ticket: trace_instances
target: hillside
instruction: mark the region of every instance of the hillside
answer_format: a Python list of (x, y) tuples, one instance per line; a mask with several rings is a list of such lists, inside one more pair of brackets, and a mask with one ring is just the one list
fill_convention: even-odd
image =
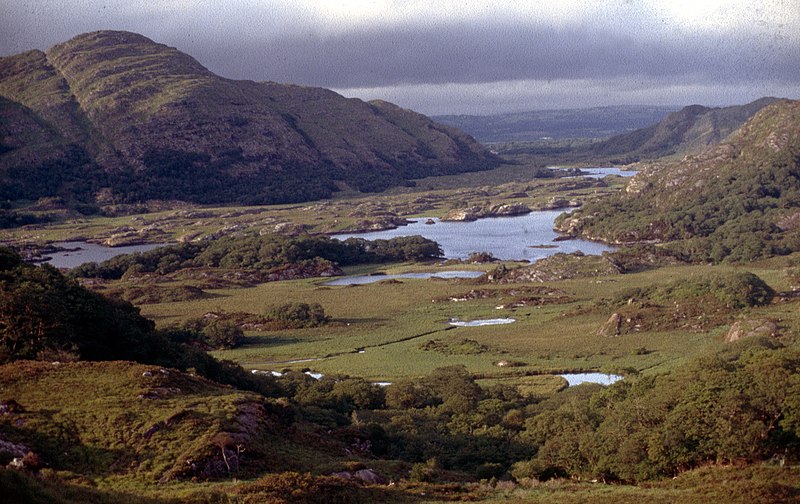
[(718, 144), (762, 108), (778, 100), (774, 98), (762, 98), (746, 105), (721, 108), (711, 108), (698, 105), (692, 105), (670, 114), (659, 122), (638, 130), (613, 137), (603, 142), (591, 145), (588, 150), (589, 155), (601, 157), (617, 156), (619, 159), (611, 161), (617, 163), (637, 162), (641, 159), (652, 159), (677, 154), (698, 152), (709, 146)]
[(0, 114), (11, 119), (0, 132), (0, 197), (13, 200), (53, 196), (99, 204), (172, 198), (203, 203), (271, 203), (309, 200), (329, 196), (340, 181), (361, 191), (379, 191), (413, 178), (486, 169), (496, 166), (499, 160), (464, 133), (383, 101), (367, 102), (345, 98), (329, 90), (283, 84), (228, 80), (211, 73), (190, 56), (134, 33), (103, 31), (78, 36), (43, 53), (37, 50), (0, 59)]
[(557, 223), (563, 232), (618, 243), (650, 241), (669, 242), (669, 249), (689, 259), (706, 261), (745, 260), (800, 250), (800, 101), (783, 100), (765, 107), (721, 144), (678, 162), (656, 165), (635, 176), (621, 194), (585, 206)]
[(485, 116), (465, 115), (451, 115), (433, 116), (434, 120), (460, 129), (475, 137), (479, 142), (520, 142), (535, 141), (544, 139), (606, 138), (649, 126), (662, 120), (678, 107), (648, 106), (609, 106), (580, 109), (560, 109), (489, 115)]

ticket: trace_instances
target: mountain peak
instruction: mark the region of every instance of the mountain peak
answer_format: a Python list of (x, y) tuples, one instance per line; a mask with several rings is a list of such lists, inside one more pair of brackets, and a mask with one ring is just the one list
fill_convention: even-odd
[[(0, 60), (0, 96), (27, 107), (61, 134), (45, 149), (30, 145), (7, 150), (0, 157), (0, 197), (11, 199), (59, 196), (96, 203), (95, 194), (103, 194), (103, 202), (131, 202), (152, 199), (176, 199), (204, 203), (241, 203), (256, 204), (300, 201), (330, 196), (338, 181), (362, 191), (379, 191), (415, 178), (492, 168), (500, 161), (465, 133), (433, 122), (420, 114), (384, 102), (372, 104), (350, 99), (320, 88), (229, 80), (215, 75), (190, 56), (138, 34), (121, 31), (100, 31), (79, 35), (42, 53)], [(75, 184), (43, 184), (54, 163), (82, 181), (80, 195), (72, 194)], [(52, 151), (47, 167), (20, 161), (23, 148), (36, 153)], [(85, 170), (98, 165), (104, 169), (88, 177)], [(51, 97), (58, 96), (55, 112)], [(67, 150), (64, 138), (72, 142)]]

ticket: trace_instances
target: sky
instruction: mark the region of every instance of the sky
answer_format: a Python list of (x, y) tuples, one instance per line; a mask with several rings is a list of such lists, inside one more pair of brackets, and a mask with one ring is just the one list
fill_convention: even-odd
[(577, 108), (612, 105), (739, 105), (764, 96), (800, 98), (800, 0), (531, 0), (527, 1), (309, 0), (0, 0), (0, 56), (49, 47), (84, 32), (108, 29), (133, 31), (192, 55), (213, 72), (228, 78), (291, 83), (330, 88), (348, 97), (385, 100), (428, 114), (486, 114), (560, 108)]

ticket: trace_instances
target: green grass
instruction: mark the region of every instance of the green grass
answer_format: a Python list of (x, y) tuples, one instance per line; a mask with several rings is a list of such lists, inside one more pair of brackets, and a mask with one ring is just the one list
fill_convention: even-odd
[[(580, 370), (653, 373), (669, 370), (697, 356), (720, 349), (728, 324), (713, 326), (707, 330), (678, 329), (667, 331), (645, 331), (614, 337), (598, 336), (597, 331), (615, 309), (597, 304), (631, 288), (662, 284), (683, 278), (702, 277), (710, 272), (749, 268), (726, 266), (677, 266), (633, 274), (554, 282), (545, 285), (565, 291), (570, 302), (508, 309), (497, 309), (513, 286), (481, 284), (474, 280), (403, 280), (399, 283), (328, 287), (319, 279), (267, 283), (253, 287), (210, 291), (214, 298), (142, 306), (142, 313), (164, 326), (218, 310), (262, 313), (271, 305), (294, 301), (321, 304), (334, 321), (323, 327), (248, 334), (248, 344), (233, 350), (215, 352), (215, 356), (240, 362), (247, 368), (273, 370), (309, 368), (327, 374), (344, 374), (385, 381), (425, 375), (437, 367), (459, 363), (480, 376), (515, 376), (520, 374)], [(488, 351), (473, 355), (451, 354), (420, 348), (423, 344), (434, 339), (453, 345), (466, 338), (486, 347)], [(794, 321), (793, 304), (775, 304), (761, 308), (752, 308), (731, 314), (731, 321), (740, 316), (755, 315)], [(464, 320), (511, 317), (518, 322), (506, 325), (450, 328), (448, 320), (455, 317)], [(780, 262), (760, 264), (752, 270), (780, 287), (785, 283)], [(460, 302), (433, 301), (461, 295), (473, 289), (501, 290), (501, 296)], [(520, 367), (502, 368), (495, 364), (502, 359), (524, 364)], [(407, 270), (407, 264), (381, 269), (391, 272)], [(357, 268), (362, 274), (375, 268)], [(320, 359), (294, 363), (289, 360)]]

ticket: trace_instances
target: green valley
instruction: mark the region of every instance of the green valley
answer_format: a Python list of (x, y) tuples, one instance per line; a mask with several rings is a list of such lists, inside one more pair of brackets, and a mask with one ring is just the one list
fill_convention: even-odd
[[(512, 113), (484, 123), (474, 117), (448, 117), (512, 139), (494, 153), (461, 131), (383, 101), (363, 102), (320, 88), (224, 79), (189, 56), (134, 33), (105, 31), (81, 35), (52, 48), (0, 59), (0, 399), (0, 496), (20, 503), (296, 503), (583, 502), (788, 503), (800, 500), (800, 183), (800, 101), (765, 98), (744, 106), (717, 108), (694, 106), (667, 115), (669, 107), (590, 109), (584, 131), (610, 132), (590, 117), (620, 116), (613, 133), (650, 116), (655, 124), (611, 138), (558, 137), (554, 151), (513, 141), (532, 116)], [(60, 270), (44, 262), (50, 254), (75, 252), (65, 241), (117, 246), (148, 243), (158, 248)], [(546, 215), (546, 233), (526, 223), (520, 244), (537, 259), (492, 254), (514, 219)], [(455, 255), (425, 233), (443, 228), (474, 248)], [(554, 113), (551, 128), (574, 132), (581, 112)], [(611, 159), (637, 162), (623, 171), (587, 172)], [(395, 237), (375, 237), (361, 233), (395, 230)]]

